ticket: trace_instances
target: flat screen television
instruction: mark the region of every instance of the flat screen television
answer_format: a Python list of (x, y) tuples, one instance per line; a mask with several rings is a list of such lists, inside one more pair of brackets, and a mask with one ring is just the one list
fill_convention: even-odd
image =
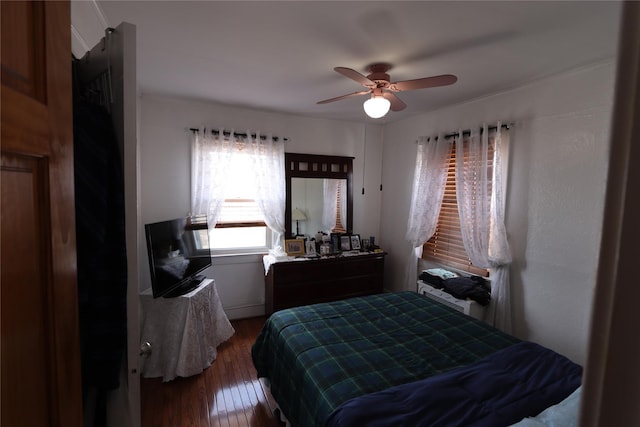
[(154, 298), (163, 297), (170, 298), (186, 294), (196, 288), (205, 278), (200, 273), (212, 265), (206, 220), (194, 222), (187, 218), (179, 218), (145, 225), (145, 229), (153, 295)]

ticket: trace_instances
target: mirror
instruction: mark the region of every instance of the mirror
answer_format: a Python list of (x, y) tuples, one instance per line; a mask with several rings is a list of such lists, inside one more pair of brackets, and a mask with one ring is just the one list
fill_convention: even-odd
[[(323, 229), (322, 223), (323, 213), (326, 207), (323, 202), (325, 193), (329, 191), (340, 191), (342, 201), (346, 202), (342, 207), (340, 221), (348, 234), (352, 232), (353, 180), (353, 157), (316, 155), (293, 153), (285, 153), (286, 203), (285, 217), (286, 239), (293, 238), (298, 234), (315, 235), (317, 231)], [(327, 190), (327, 186), (334, 189)]]
[[(345, 203), (341, 203), (341, 211), (336, 230), (346, 230), (346, 215), (347, 179), (319, 178), (303, 178), (291, 177), (292, 218), (292, 234), (299, 235), (314, 235), (320, 230), (325, 230), (329, 228), (324, 226), (325, 217), (335, 218), (338, 207), (336, 203), (338, 196), (337, 192), (339, 187), (340, 195), (344, 197)], [(325, 198), (331, 199), (325, 203)]]

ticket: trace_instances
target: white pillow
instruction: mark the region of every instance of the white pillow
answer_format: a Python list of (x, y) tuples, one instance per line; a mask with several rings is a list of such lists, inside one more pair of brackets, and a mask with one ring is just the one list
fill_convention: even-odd
[(561, 402), (546, 409), (535, 417), (531, 418), (526, 418), (515, 424), (509, 427), (577, 427), (578, 413), (580, 405), (581, 393), (581, 385), (575, 391)]
[(580, 385), (574, 392), (561, 402), (548, 408), (536, 416), (535, 418), (544, 423), (550, 427), (577, 427), (578, 414), (580, 405), (582, 387)]
[(547, 427), (547, 425), (538, 421), (534, 418), (524, 418), (519, 422), (508, 427)]

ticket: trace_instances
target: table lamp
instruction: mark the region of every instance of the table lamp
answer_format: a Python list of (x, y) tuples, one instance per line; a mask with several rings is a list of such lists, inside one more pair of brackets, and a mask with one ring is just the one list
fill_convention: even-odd
[(303, 221), (307, 219), (306, 216), (303, 211), (296, 207), (292, 213), (292, 219), (296, 221), (296, 236), (300, 235), (299, 230), (299, 221)]

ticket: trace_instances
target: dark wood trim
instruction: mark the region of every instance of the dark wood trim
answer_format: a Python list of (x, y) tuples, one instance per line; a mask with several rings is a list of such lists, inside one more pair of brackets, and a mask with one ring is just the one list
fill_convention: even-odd
[[(285, 238), (294, 238), (292, 226), (291, 178), (322, 178), (347, 179), (347, 219), (346, 223), (347, 233), (352, 233), (353, 227), (353, 157), (321, 155), (294, 153), (285, 153), (285, 170), (286, 192), (285, 217)], [(337, 170), (331, 171), (331, 165), (338, 165)], [(307, 170), (300, 168), (303, 163), (307, 163)]]
[(384, 292), (384, 259), (386, 252), (348, 256), (326, 257), (301, 261), (283, 261), (272, 264), (265, 278), (265, 311), (267, 315), (279, 310), (292, 307), (316, 303), (334, 301), (352, 297), (376, 294)]
[(225, 222), (221, 223), (219, 222), (215, 224), (214, 228), (231, 228), (254, 227), (263, 227), (267, 225), (262, 221), (256, 221), (254, 222)]

